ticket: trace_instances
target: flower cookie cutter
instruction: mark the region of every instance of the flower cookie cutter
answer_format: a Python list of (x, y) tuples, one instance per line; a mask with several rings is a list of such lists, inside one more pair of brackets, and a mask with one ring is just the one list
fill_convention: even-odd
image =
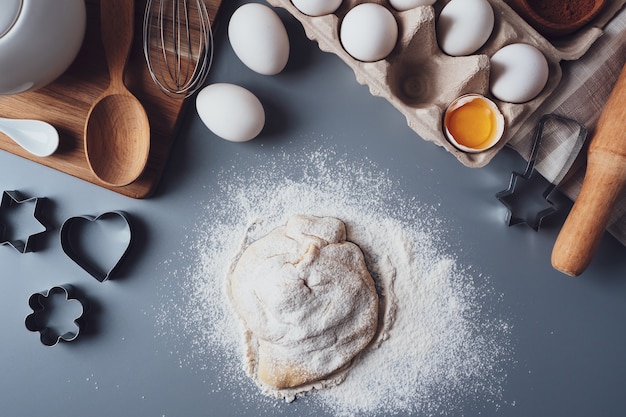
[[(552, 195), (572, 166), (584, 144), (588, 132), (584, 125), (574, 120), (554, 114), (546, 114), (541, 117), (535, 129), (530, 156), (525, 169), (522, 173), (514, 171), (511, 175), (508, 188), (497, 193), (496, 197), (507, 209), (506, 221), (509, 226), (520, 224), (526, 224), (536, 231), (540, 228), (543, 218), (558, 211), (552, 199)], [(541, 176), (535, 169), (539, 153), (540, 146), (543, 140), (545, 127), (550, 121), (568, 128), (575, 133), (574, 141), (570, 151), (555, 177), (550, 181)], [(538, 187), (545, 186), (541, 193), (543, 201), (538, 209), (532, 210), (524, 210), (527, 200), (523, 202), (523, 197), (533, 197)], [(520, 180), (528, 186), (520, 190)]]
[[(47, 346), (53, 346), (61, 341), (66, 342), (74, 341), (79, 335), (83, 317), (88, 308), (88, 304), (86, 300), (76, 296), (76, 290), (72, 285), (67, 284), (53, 287), (46, 291), (32, 294), (29, 299), (29, 306), (34, 311), (25, 318), (25, 325), (27, 329), (33, 332), (40, 332), (40, 342)], [(73, 311), (56, 311), (59, 310), (69, 310), (70, 304), (75, 304), (79, 307), (70, 319), (66, 319), (68, 315)], [(63, 296), (63, 304), (59, 305), (52, 302), (52, 298), (58, 295)], [(63, 323), (57, 323), (59, 319), (58, 315), (63, 315)], [(68, 320), (73, 324), (68, 326)]]
[[(41, 202), (44, 199), (35, 197), (29, 198), (24, 197), (19, 191), (14, 190), (12, 191), (3, 191), (2, 197), (0, 201), (0, 246), (5, 245), (11, 246), (19, 252), (24, 253), (32, 251), (31, 240), (36, 236), (46, 232), (48, 228), (41, 218), (42, 207)], [(28, 203), (34, 203), (33, 216), (34, 220), (38, 222), (42, 229), (36, 233), (32, 233), (24, 237), (16, 238), (10, 236), (12, 233), (11, 228), (4, 218), (4, 213), (12, 209)]]
[(132, 241), (133, 232), (129, 215), (122, 211), (110, 211), (96, 216), (84, 215), (72, 217), (66, 220), (61, 227), (60, 234), (61, 246), (66, 255), (92, 276), (101, 282), (108, 280), (129, 252)]

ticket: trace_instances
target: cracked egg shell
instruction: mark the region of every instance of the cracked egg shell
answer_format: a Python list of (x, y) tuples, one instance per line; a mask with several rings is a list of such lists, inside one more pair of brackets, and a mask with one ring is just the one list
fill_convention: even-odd
[(476, 153), (485, 151), (495, 146), (502, 137), (504, 133), (505, 120), (502, 114), (495, 103), (480, 94), (467, 94), (456, 99), (449, 105), (444, 115), (444, 131), (449, 141), (459, 150), (470, 153)]

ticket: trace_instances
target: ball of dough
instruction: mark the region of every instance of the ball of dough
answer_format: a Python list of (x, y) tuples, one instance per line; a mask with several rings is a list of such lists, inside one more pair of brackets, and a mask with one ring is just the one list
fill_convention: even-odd
[(367, 269), (363, 254), (358, 246), (346, 240), (345, 223), (335, 218), (298, 215), (291, 218), (286, 226), (280, 227), (250, 245), (242, 254), (229, 277), (228, 285), (231, 304), (248, 332), (249, 352), (253, 352), (252, 376), (262, 383), (276, 389), (292, 388), (321, 380), (350, 364), (353, 358), (369, 344), (377, 331), (378, 311), (378, 297), (373, 280)]

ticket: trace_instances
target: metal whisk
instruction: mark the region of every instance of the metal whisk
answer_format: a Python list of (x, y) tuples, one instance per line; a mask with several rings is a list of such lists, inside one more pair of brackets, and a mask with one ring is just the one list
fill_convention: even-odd
[(213, 57), (213, 37), (209, 13), (204, 0), (147, 0), (143, 23), (143, 48), (145, 57), (150, 74), (155, 83), (167, 94), (184, 98), (190, 96), (202, 86), (209, 72)]

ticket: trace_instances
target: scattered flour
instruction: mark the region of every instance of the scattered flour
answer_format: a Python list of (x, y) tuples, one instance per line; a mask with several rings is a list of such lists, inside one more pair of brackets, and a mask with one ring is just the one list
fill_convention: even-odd
[[(395, 317), (389, 331), (359, 357), (343, 382), (336, 386), (312, 392), (306, 399), (306, 404), (336, 416), (366, 416), (399, 414), (438, 415), (456, 414), (470, 403), (478, 407), (493, 403), (497, 408), (503, 389), (507, 364), (511, 361), (510, 330), (507, 322), (488, 309), (500, 300), (488, 286), (486, 278), (460, 266), (446, 243), (446, 226), (433, 210), (410, 198), (394, 186), (388, 174), (368, 160), (355, 162), (330, 150), (318, 150), (302, 156), (283, 154), (270, 163), (250, 164), (250, 170), (239, 167), (219, 172), (219, 188), (209, 195), (200, 215), (201, 220), (191, 239), (196, 239), (193, 249), (181, 255), (191, 264), (188, 271), (172, 271), (164, 293), (179, 289), (187, 296), (183, 304), (164, 303), (166, 309), (159, 313), (158, 327), (162, 335), (173, 333), (187, 344), (187, 353), (181, 353), (181, 365), (219, 374), (215, 389), (245, 390), (247, 377), (243, 369), (244, 345), (241, 325), (231, 310), (224, 292), (226, 275), (245, 238), (253, 242), (283, 224), (294, 214), (337, 217), (346, 224), (348, 238), (362, 249), (372, 276), (376, 282), (390, 267), (394, 269), (393, 296), (386, 300), (385, 320)], [(276, 409), (288, 413), (290, 405)]]

